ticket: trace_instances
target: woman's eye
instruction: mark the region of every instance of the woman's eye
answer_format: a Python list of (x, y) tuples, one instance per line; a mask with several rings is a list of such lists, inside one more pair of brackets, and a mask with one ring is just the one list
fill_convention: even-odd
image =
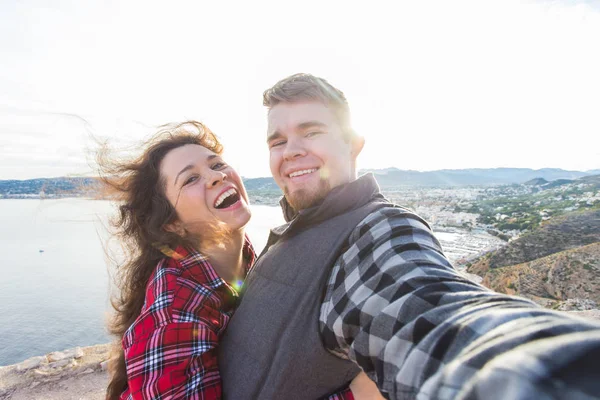
[(183, 186), (185, 186), (196, 181), (198, 178), (198, 176), (197, 175), (193, 175), (189, 177), (184, 181), (184, 182)]
[(212, 167), (213, 170), (219, 170), (224, 168), (228, 165), (226, 163), (222, 162), (216, 162)]

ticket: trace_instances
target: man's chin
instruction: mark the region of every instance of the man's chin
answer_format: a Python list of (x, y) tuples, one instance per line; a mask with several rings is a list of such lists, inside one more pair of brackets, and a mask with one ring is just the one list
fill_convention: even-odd
[(324, 192), (320, 191), (316, 193), (310, 193), (303, 189), (297, 190), (292, 193), (286, 193), (285, 196), (288, 203), (297, 211), (303, 210), (320, 204), (327, 195), (327, 191)]

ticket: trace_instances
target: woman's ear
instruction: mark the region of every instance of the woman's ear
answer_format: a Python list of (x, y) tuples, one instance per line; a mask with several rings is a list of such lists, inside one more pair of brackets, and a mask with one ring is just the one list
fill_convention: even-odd
[(164, 225), (163, 229), (167, 231), (175, 234), (181, 237), (185, 237), (185, 230), (180, 221), (175, 221), (175, 222), (168, 224)]

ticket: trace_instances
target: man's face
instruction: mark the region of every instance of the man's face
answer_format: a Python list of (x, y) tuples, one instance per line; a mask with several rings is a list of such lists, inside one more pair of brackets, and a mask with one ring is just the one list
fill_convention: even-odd
[(344, 140), (341, 126), (331, 109), (322, 103), (316, 102), (281, 103), (271, 108), (268, 117), (268, 136), (267, 141), (270, 152), (270, 169), (277, 184), (282, 189), (287, 200), (296, 210), (302, 210), (315, 205), (325, 198), (331, 189), (355, 179), (355, 169), (354, 164), (356, 157), (362, 148), (362, 138)]

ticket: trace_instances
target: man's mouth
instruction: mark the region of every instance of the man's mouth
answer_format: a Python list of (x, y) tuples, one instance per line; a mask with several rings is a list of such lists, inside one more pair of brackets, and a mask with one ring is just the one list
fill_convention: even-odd
[(288, 177), (291, 178), (297, 177), (312, 173), (317, 171), (317, 168), (313, 168), (311, 169), (307, 169), (303, 170), (295, 171), (289, 174)]
[(240, 196), (235, 188), (231, 188), (219, 195), (215, 201), (214, 206), (217, 209), (224, 209), (230, 207), (236, 203), (240, 200)]

